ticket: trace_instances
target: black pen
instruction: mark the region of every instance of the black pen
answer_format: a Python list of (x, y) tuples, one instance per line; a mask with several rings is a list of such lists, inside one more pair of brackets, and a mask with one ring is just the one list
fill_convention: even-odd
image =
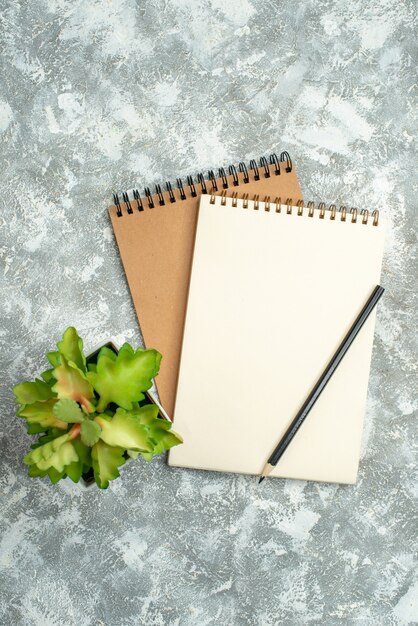
[(263, 481), (265, 477), (269, 475), (282, 456), (300, 427), (304, 421), (338, 366), (364, 324), (373, 310), (384, 291), (383, 287), (377, 285), (370, 296), (363, 308), (323, 372), (312, 390), (276, 447), (270, 456), (262, 471), (259, 483)]

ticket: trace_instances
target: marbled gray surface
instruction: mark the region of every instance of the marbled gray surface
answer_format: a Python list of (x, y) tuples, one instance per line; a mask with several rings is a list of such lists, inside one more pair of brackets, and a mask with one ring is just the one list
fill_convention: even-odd
[[(417, 14), (414, 0), (320, 0), (295, 3), (288, 0), (107, 0), (0, 0), (1, 332), (1, 466), (0, 623), (5, 626), (274, 626), (321, 625), (404, 626), (418, 623), (416, 552), (417, 517), (414, 436), (416, 432), (416, 254)], [(108, 491), (84, 490), (68, 481), (52, 486), (45, 480), (29, 480), (21, 460), (30, 443), (23, 423), (15, 418), (11, 386), (42, 371), (44, 353), (52, 348), (67, 325), (76, 325), (89, 347), (110, 336), (139, 343), (140, 335), (106, 212), (113, 191), (157, 182), (270, 152), (288, 148), (297, 163), (305, 197), (383, 210), (390, 224), (382, 280), (387, 290), (379, 309), (359, 480), (356, 487), (272, 480), (259, 489), (254, 478), (168, 469), (163, 461), (131, 463)]]

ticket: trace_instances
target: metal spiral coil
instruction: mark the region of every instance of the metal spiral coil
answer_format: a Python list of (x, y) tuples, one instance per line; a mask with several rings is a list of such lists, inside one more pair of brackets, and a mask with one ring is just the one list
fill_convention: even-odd
[[(198, 193), (195, 182), (200, 186), (200, 193), (205, 194), (219, 191), (219, 185), (224, 190), (244, 184), (248, 184), (251, 179), (258, 181), (262, 177), (266, 178), (282, 175), (282, 167), (287, 172), (291, 172), (293, 167), (291, 158), (288, 151), (280, 152), (279, 158), (274, 152), (267, 158), (262, 156), (258, 162), (254, 159), (250, 160), (249, 167), (243, 162), (239, 163), (238, 168), (234, 165), (229, 165), (227, 169), (223, 167), (218, 169), (218, 178), (216, 178), (214, 171), (210, 170), (205, 178), (204, 173), (198, 173), (195, 179), (192, 175), (187, 176), (187, 192), (184, 187), (181, 178), (176, 178), (177, 186), (176, 190), (170, 182), (165, 182), (165, 192), (161, 184), (156, 184), (154, 194), (149, 187), (145, 187), (143, 195), (137, 189), (133, 189), (131, 199), (127, 192), (113, 194), (113, 198), (117, 216), (121, 217), (125, 214), (132, 215), (136, 210), (141, 212), (147, 209), (153, 209), (156, 205), (163, 206), (185, 200), (189, 197), (197, 197)], [(206, 184), (210, 183), (209, 190)]]
[(194, 184), (192, 176), (187, 176), (187, 183), (190, 189), (190, 192), (192, 197), (196, 197), (197, 195), (196, 189)]
[(256, 181), (260, 180), (260, 177), (258, 167), (256, 162), (253, 158), (250, 162), (250, 169), (254, 171), (254, 178)]
[(143, 211), (144, 209), (141, 196), (140, 195), (138, 191), (139, 190), (134, 190), (133, 193), (134, 199), (135, 199), (137, 203), (137, 207), (138, 211)]
[[(311, 218), (315, 217), (315, 210), (319, 219), (329, 219), (334, 222), (337, 218), (337, 208), (335, 204), (331, 204), (327, 207), (324, 202), (320, 202), (316, 208), (315, 202), (310, 201), (305, 205), (302, 200), (298, 200), (294, 206), (292, 198), (287, 198), (283, 204), (281, 197), (274, 198), (275, 213), (281, 213), (283, 207), (287, 215), (292, 215), (294, 207), (296, 210), (295, 215), (300, 217), (304, 215)], [(264, 202), (264, 210), (269, 213), (271, 205), (271, 197), (266, 195), (262, 200), (257, 193), (250, 200), (248, 192), (243, 194), (239, 200), (237, 192), (232, 192), (230, 196), (232, 207), (249, 208), (249, 201), (253, 201), (253, 209), (257, 211), (261, 208), (259, 203)], [(364, 225), (368, 224), (370, 215), (369, 211), (364, 209), (360, 211), (354, 207), (348, 212), (351, 217), (350, 222), (355, 224), (359, 221)], [(227, 193), (223, 190), (219, 197), (213, 191), (210, 197), (210, 204), (215, 204), (217, 196), (220, 198), (222, 207), (226, 205)], [(338, 211), (341, 223), (347, 221), (347, 208), (342, 205)], [(371, 213), (373, 227), (379, 225), (379, 211), (374, 209)], [(238, 200), (242, 201), (238, 206)]]
[(148, 201), (148, 205), (150, 209), (154, 208), (154, 203), (151, 192), (149, 187), (145, 187), (144, 192), (146, 197)]
[(220, 178), (222, 179), (222, 185), (224, 190), (227, 189), (228, 189), (228, 183), (225, 171), (226, 170), (222, 167), (218, 169), (219, 177)]
[(234, 165), (230, 165), (228, 170), (230, 175), (233, 177), (233, 182), (232, 180), (233, 186), (238, 186), (239, 184), (239, 180), (238, 175), (236, 169)]
[(206, 183), (204, 177), (202, 173), (198, 173), (197, 178), (198, 182), (201, 186), (201, 190), (203, 194), (207, 194), (207, 190)]
[(185, 200), (186, 198), (186, 194), (185, 194), (182, 182), (180, 178), (177, 178), (177, 185), (180, 192), (180, 198), (181, 200)]
[(260, 166), (263, 167), (264, 171), (264, 177), (266, 178), (270, 178), (270, 171), (268, 163), (266, 158), (264, 156), (260, 158)]
[(270, 165), (274, 165), (275, 166), (275, 170), (274, 172), (276, 176), (281, 174), (280, 165), (280, 163), (275, 153), (274, 152), (271, 156), (270, 154)]
[(282, 162), (286, 162), (286, 165), (285, 170), (287, 173), (291, 172), (293, 167), (291, 158), (288, 152), (286, 151), (285, 151), (281, 153), (280, 157), (280, 161)]
[(159, 205), (161, 206), (165, 206), (165, 202), (162, 190), (160, 185), (158, 183), (156, 186), (156, 194), (158, 195), (159, 201)]
[(133, 212), (133, 210), (127, 193), (125, 191), (123, 194), (123, 200), (125, 203), (127, 207), (127, 210), (128, 214), (132, 214)]
[(240, 162), (239, 165), (239, 170), (243, 175), (243, 182), (246, 184), (250, 183), (249, 182), (249, 177), (247, 168), (244, 162)]
[(171, 203), (175, 203), (176, 201), (172, 188), (172, 186), (170, 182), (166, 182), (166, 188), (169, 195), (169, 198)]
[(212, 183), (212, 190), (216, 191), (218, 190), (216, 178), (214, 174), (213, 170), (209, 170), (208, 174), (208, 178), (211, 183)]

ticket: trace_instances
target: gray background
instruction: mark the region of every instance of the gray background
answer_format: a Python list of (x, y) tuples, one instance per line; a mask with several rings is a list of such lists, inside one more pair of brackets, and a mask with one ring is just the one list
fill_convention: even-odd
[[(415, 541), (417, 526), (414, 470), (416, 327), (416, 194), (417, 18), (414, 1), (370, 1), (170, 0), (144, 3), (131, 0), (56, 0), (24, 2), (1, 0), (0, 164), (1, 168), (1, 471), (0, 620), (2, 625), (71, 626), (189, 626), (404, 625), (418, 623)], [(52, 348), (67, 325), (76, 325), (89, 347), (111, 336), (139, 344), (140, 335), (106, 212), (113, 191), (159, 182), (288, 148), (297, 164), (305, 198), (383, 210), (389, 223), (382, 283), (388, 289), (379, 307), (359, 480), (356, 487), (273, 480), (258, 489), (254, 478), (168, 469), (161, 458), (151, 463), (131, 463), (108, 491), (86, 490), (67, 481), (53, 487), (46, 480), (29, 480), (21, 460), (30, 443), (23, 423), (15, 418), (11, 386), (44, 370), (44, 353)], [(348, 257), (340, 277), (351, 267)]]

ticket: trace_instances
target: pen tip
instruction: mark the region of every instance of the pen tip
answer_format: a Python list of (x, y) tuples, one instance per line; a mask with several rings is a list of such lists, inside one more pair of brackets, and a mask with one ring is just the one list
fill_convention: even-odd
[(265, 478), (265, 476), (261, 476), (259, 480), (259, 484), (258, 482), (259, 485)]

